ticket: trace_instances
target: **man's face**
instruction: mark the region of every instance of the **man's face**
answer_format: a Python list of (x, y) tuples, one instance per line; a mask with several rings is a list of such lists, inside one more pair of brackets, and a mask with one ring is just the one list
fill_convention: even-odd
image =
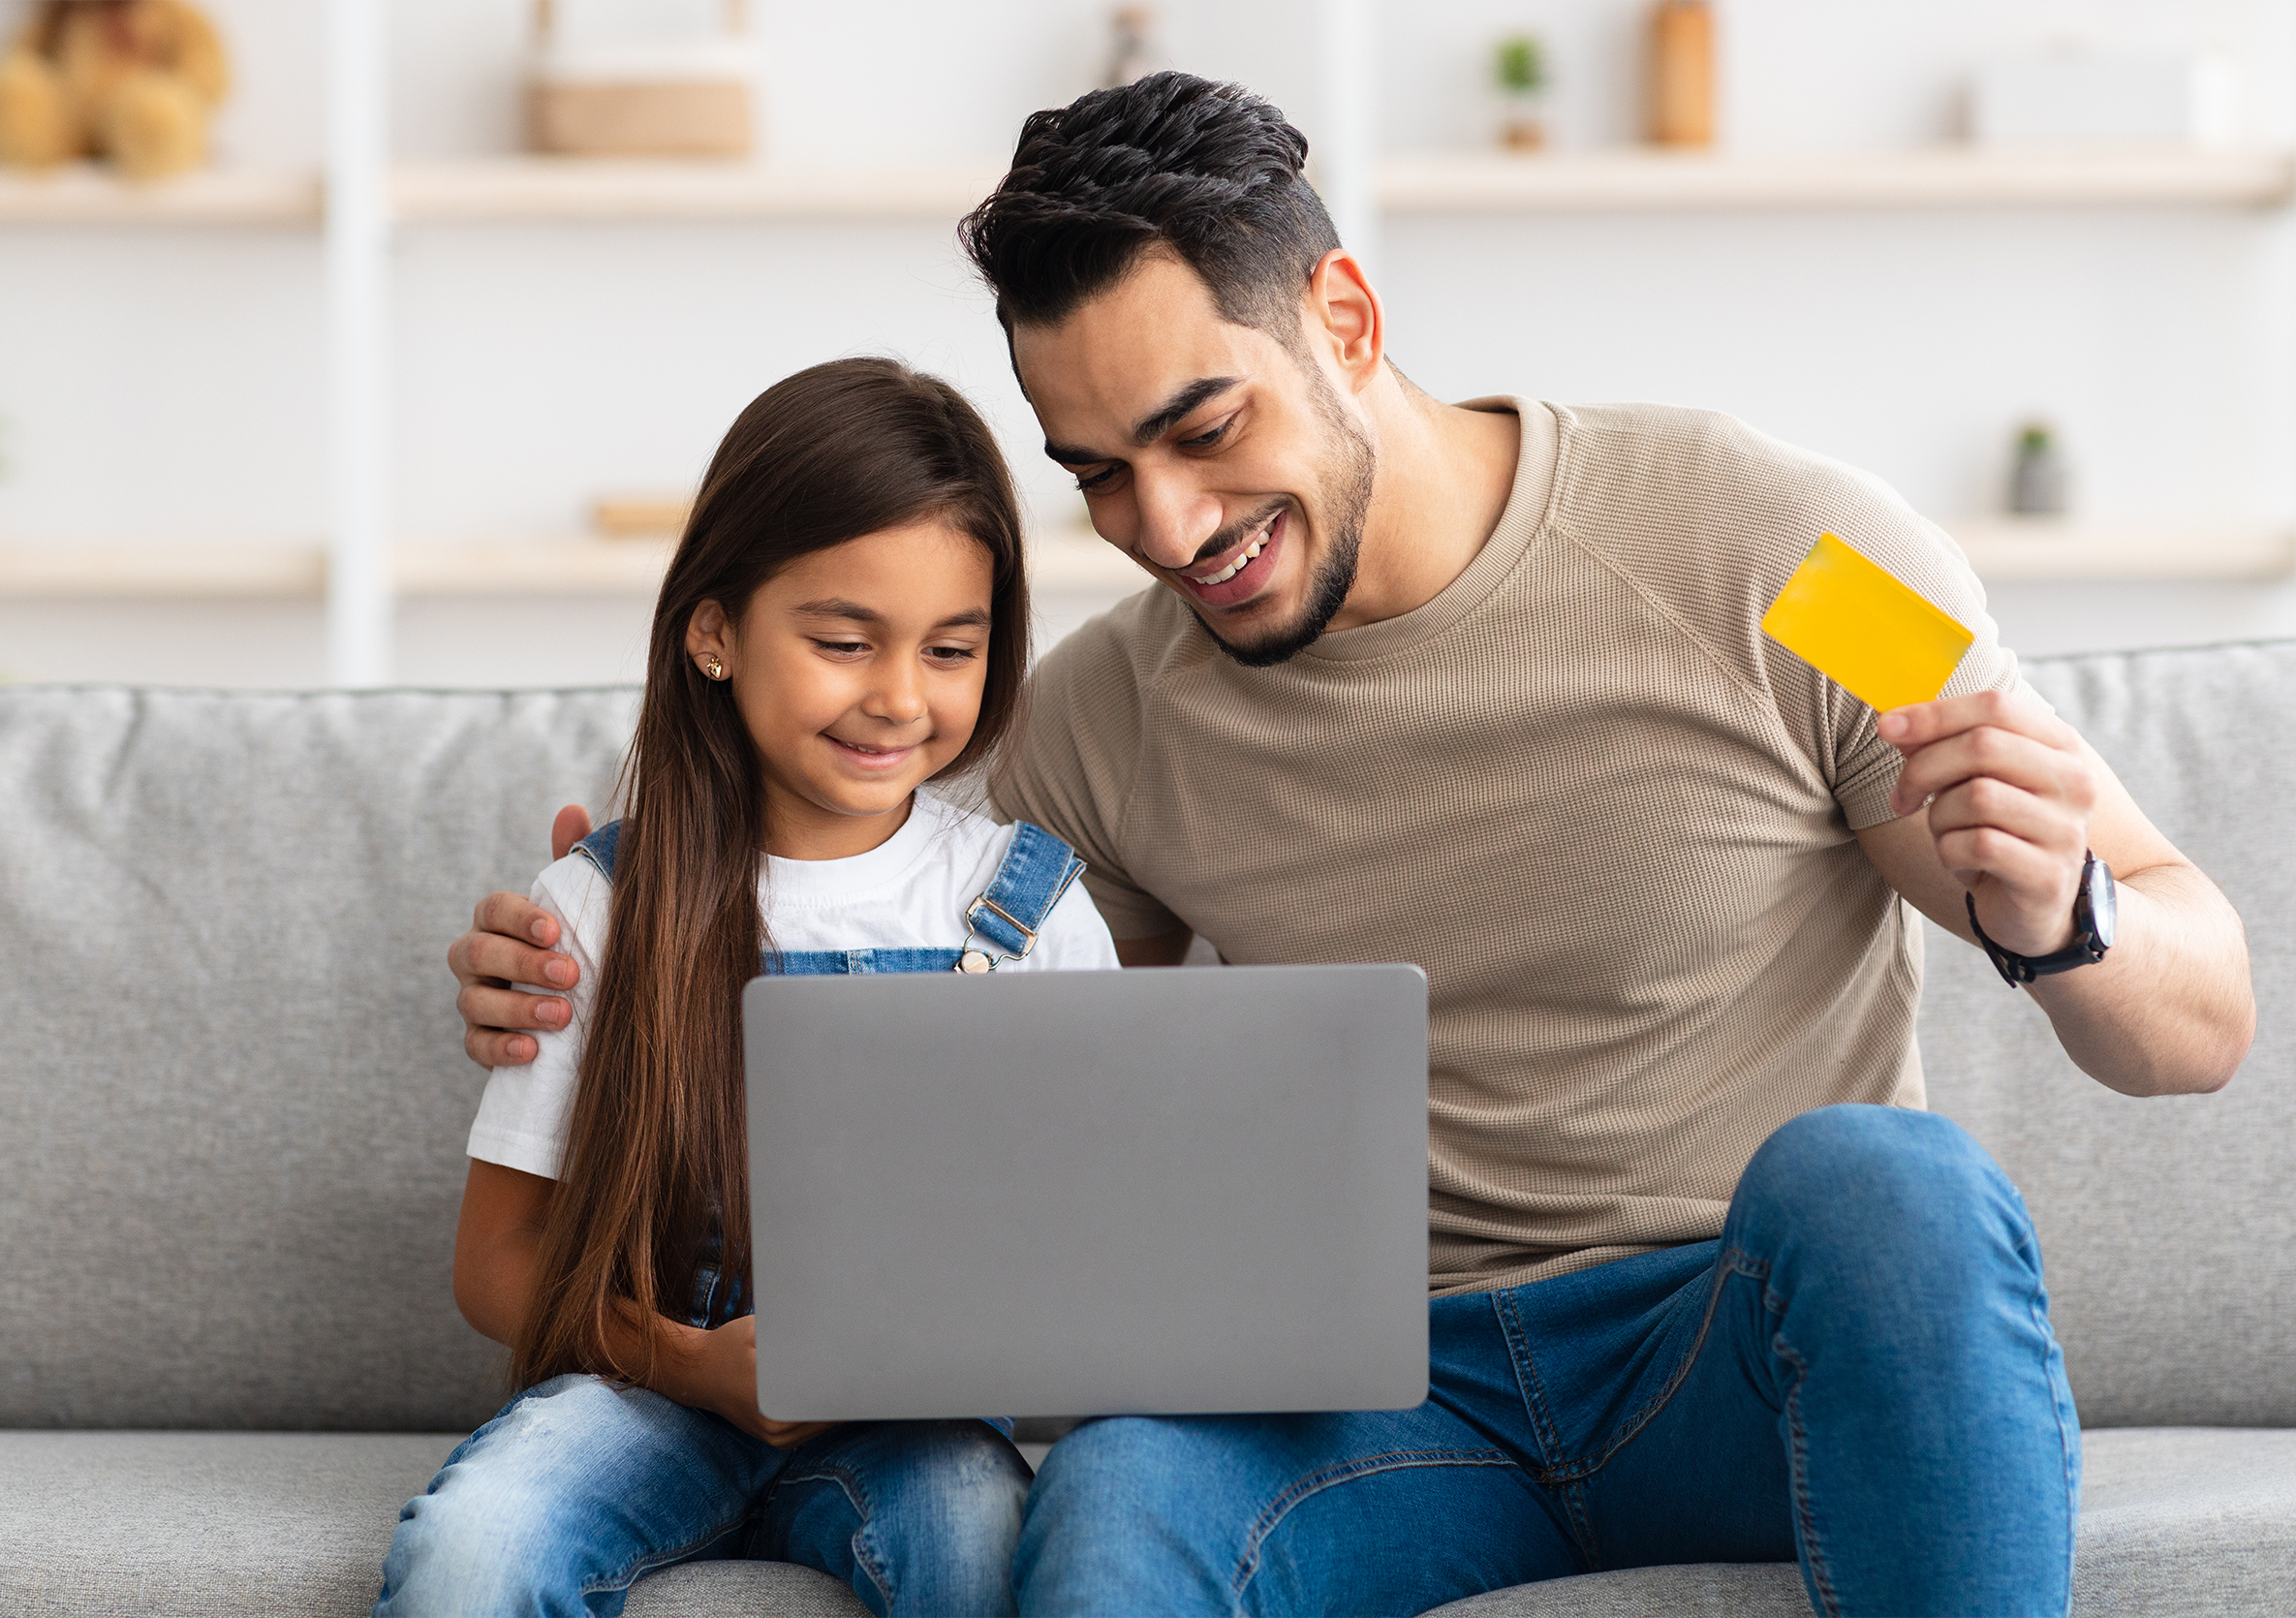
[(1076, 475), (1097, 531), (1186, 601), (1219, 642), (1237, 660), (1257, 667), (1281, 662), (1314, 640), (1340, 610), (1354, 580), (1357, 547), (1373, 482), (1374, 452), (1353, 406), (1316, 358), (1292, 353), (1265, 332), (1226, 322), (1195, 271), (1169, 254), (1151, 253), (1123, 280), (1056, 326), (1018, 327), (1011, 338), (1016, 368), (1046, 435), (1048, 454)]

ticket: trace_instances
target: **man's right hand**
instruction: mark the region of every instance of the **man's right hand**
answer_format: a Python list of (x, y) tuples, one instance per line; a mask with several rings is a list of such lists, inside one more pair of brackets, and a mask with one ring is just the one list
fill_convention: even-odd
[[(512, 983), (538, 983), (570, 990), (578, 980), (578, 966), (553, 948), (560, 942), (558, 921), (522, 895), (498, 891), (481, 900), (475, 909), (473, 929), (452, 942), (447, 961), (461, 986), (455, 1004), (466, 1025), (464, 1046), (470, 1060), (486, 1069), (530, 1063), (539, 1052), (537, 1042), (522, 1031), (564, 1029), (572, 1010), (566, 999), (512, 988)], [(569, 805), (557, 812), (551, 833), (553, 859), (563, 859), (591, 829), (590, 816), (580, 805)]]

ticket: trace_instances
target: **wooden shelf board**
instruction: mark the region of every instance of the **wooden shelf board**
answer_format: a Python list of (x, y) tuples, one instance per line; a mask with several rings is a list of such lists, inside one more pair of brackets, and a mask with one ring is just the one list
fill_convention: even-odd
[(650, 596), (656, 591), (674, 546), (674, 539), (623, 538), (607, 540), (582, 538), (559, 541), (485, 542), (447, 545), (402, 545), (394, 550), (393, 582), (398, 593), (409, 596)]
[[(1908, 151), (1763, 156), (1627, 149), (1563, 154), (1439, 153), (1390, 158), (1379, 167), (1381, 203), (1397, 215), (1657, 212), (1783, 209), (2195, 205), (2269, 207), (2296, 200), (2296, 156), (2280, 150), (2097, 149), (1987, 150), (1942, 147)], [(401, 165), (390, 177), (393, 211), (403, 223), (723, 221), (953, 221), (986, 196), (1002, 173), (997, 164), (933, 164), (843, 171), (784, 169), (743, 163), (510, 157)], [(210, 170), (149, 185), (129, 183), (82, 163), (42, 175), (0, 170), (0, 225), (313, 225), (322, 217), (322, 188), (315, 172)]]
[(0, 599), (315, 599), (324, 591), (324, 557), (316, 547), (282, 545), (107, 545), (75, 543), (47, 545), (0, 545)]
[(44, 173), (0, 168), (0, 224), (75, 225), (250, 225), (303, 226), (317, 223), (321, 215), (321, 187), (315, 172), (209, 170), (151, 183), (127, 182), (94, 165), (81, 162)]
[(1028, 549), (1030, 588), (1037, 592), (1108, 593), (1130, 594), (1154, 582), (1152, 576), (1088, 528), (1033, 539)]
[[(320, 547), (289, 545), (0, 545), (0, 599), (36, 600), (84, 599), (319, 599), (324, 593), (326, 563)], [(393, 551), (393, 588), (404, 597), (650, 596), (657, 590), (675, 542), (664, 539), (572, 539), (401, 545)], [(1149, 582), (1140, 570), (1101, 541), (1060, 536), (1031, 543), (1031, 582), (1039, 593), (1128, 591)]]
[(2186, 525), (2152, 528), (2098, 528), (2062, 519), (1981, 518), (1947, 524), (1980, 577), (1989, 582), (2047, 580), (2075, 581), (2263, 581), (2296, 575), (2296, 530), (2269, 524)]
[[(1990, 517), (1946, 524), (1981, 577), (1991, 582), (2040, 580), (2131, 580), (2261, 581), (2296, 576), (2296, 528), (2264, 523), (2106, 529), (2059, 520)], [(320, 599), (325, 587), (326, 559), (320, 547), (288, 544), (184, 545), (0, 544), (0, 599)], [(393, 554), (393, 588), (405, 597), (650, 596), (658, 587), (673, 540), (575, 538), (400, 545)], [(1041, 594), (1128, 594), (1154, 581), (1123, 553), (1087, 532), (1062, 532), (1030, 541), (1031, 585)]]
[(1939, 147), (1900, 151), (1768, 156), (1626, 150), (1515, 156), (1500, 153), (1433, 154), (1390, 159), (1381, 166), (1378, 184), (1381, 205), (1397, 214), (1476, 214), (1713, 210), (2149, 205), (2276, 206), (2296, 199), (2296, 158), (2284, 151), (2126, 148), (2012, 150)]
[(741, 163), (512, 157), (400, 167), (392, 174), (391, 195), (396, 217), (410, 223), (681, 220), (954, 221), (988, 195), (1002, 175), (1002, 165), (928, 165), (852, 171), (783, 170)]

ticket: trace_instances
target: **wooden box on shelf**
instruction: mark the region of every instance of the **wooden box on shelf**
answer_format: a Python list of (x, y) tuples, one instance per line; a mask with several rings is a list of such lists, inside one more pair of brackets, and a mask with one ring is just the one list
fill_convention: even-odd
[(535, 60), (527, 90), (528, 143), (539, 153), (580, 156), (744, 158), (752, 154), (754, 63), (747, 35), (744, 0), (726, 0), (722, 36), (686, 42), (577, 45), (557, 35), (552, 0), (536, 0), (534, 11)]
[(553, 82), (538, 79), (528, 89), (529, 141), (537, 152), (573, 155), (698, 156), (743, 157), (751, 150), (751, 115), (747, 86), (734, 82)]

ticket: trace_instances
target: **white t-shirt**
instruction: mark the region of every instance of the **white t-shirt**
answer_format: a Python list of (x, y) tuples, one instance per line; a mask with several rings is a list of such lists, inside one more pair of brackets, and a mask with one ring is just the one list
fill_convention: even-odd
[[(780, 950), (963, 948), (966, 908), (988, 887), (1014, 831), (919, 792), (904, 826), (879, 848), (853, 857), (817, 862), (764, 857), (760, 877), (760, 903), (771, 944)], [(579, 966), (580, 980), (567, 996), (574, 1011), (566, 1030), (537, 1033), (538, 1055), (529, 1066), (492, 1071), (467, 1145), (470, 1157), (556, 1179), (565, 1146), (587, 1020), (608, 927), (610, 885), (585, 857), (575, 854), (549, 866), (538, 877), (530, 896), (562, 923), (561, 949)], [(999, 971), (1114, 969), (1119, 965), (1108, 930), (1079, 882), (1057, 902), (1026, 958), (1002, 962)]]

